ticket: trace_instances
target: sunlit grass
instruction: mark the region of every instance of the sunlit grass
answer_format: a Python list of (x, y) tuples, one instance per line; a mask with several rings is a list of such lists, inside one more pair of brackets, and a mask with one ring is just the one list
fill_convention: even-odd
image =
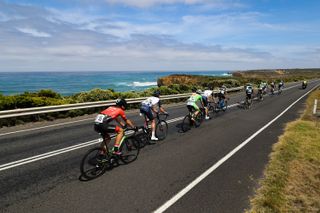
[(316, 125), (315, 120), (311, 113), (315, 97), (320, 99), (320, 91), (319, 89), (310, 95), (307, 101), (307, 106), (304, 114), (301, 119), (287, 124), (284, 134), (280, 137), (278, 142), (273, 147), (273, 151), (270, 156), (270, 160), (264, 172), (264, 177), (260, 182), (260, 188), (256, 191), (256, 195), (251, 200), (251, 209), (247, 212), (320, 212), (320, 128)]

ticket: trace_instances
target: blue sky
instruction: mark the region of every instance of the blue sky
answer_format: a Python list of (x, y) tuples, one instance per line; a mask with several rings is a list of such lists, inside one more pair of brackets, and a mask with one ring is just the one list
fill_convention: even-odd
[(273, 68), (295, 68), (320, 67), (320, 1), (316, 0), (164, 0), (13, 0), (0, 0), (0, 71), (175, 71), (220, 70), (239, 70)]

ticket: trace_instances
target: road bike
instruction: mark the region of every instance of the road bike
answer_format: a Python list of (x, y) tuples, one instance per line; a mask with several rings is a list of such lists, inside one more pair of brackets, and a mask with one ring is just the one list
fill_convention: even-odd
[[(166, 138), (168, 131), (168, 124), (166, 121), (166, 120), (169, 115), (168, 113), (156, 113), (156, 126), (155, 135), (159, 140), (163, 140)], [(144, 115), (144, 119), (145, 119), (144, 125), (142, 129), (145, 134), (144, 133), (145, 138), (142, 138), (139, 140), (140, 148), (144, 147), (147, 144), (152, 144), (151, 139), (152, 131), (151, 126), (151, 122), (146, 115)]]
[(204, 108), (200, 108), (200, 110), (198, 114), (196, 116), (195, 113), (196, 111), (194, 109), (190, 111), (189, 112), (184, 118), (181, 125), (181, 129), (184, 133), (185, 132), (189, 130), (193, 127), (195, 127), (196, 128), (200, 126), (205, 117), (205, 110)]
[(225, 99), (222, 98), (220, 99), (216, 102), (213, 102), (214, 112), (217, 113), (221, 111), (225, 112), (227, 110), (228, 106), (228, 101)]
[(102, 141), (107, 149), (103, 148), (103, 146), (95, 147), (87, 151), (81, 161), (80, 168), (81, 176), (86, 179), (90, 180), (98, 177), (105, 173), (108, 170), (110, 170), (116, 166), (120, 165), (121, 163), (126, 164), (130, 163), (136, 160), (139, 153), (140, 148), (139, 147), (139, 143), (136, 137), (136, 134), (139, 130), (139, 128), (126, 128), (125, 133), (121, 141), (119, 150), (121, 154), (117, 155), (113, 153), (113, 149), (109, 149), (107, 145), (107, 141), (103, 134), (99, 134), (102, 136)]

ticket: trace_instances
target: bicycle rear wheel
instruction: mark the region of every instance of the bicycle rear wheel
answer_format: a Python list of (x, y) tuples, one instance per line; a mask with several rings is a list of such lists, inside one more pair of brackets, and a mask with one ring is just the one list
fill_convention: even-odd
[(193, 123), (193, 121), (191, 119), (190, 115), (186, 115), (183, 120), (181, 126), (182, 131), (185, 132), (190, 130)]
[(123, 163), (127, 164), (132, 162), (135, 160), (136, 160), (140, 150), (139, 141), (134, 137), (128, 137), (130, 138), (126, 138), (122, 143), (120, 149), (121, 152), (120, 159)]
[(211, 118), (213, 118), (215, 111), (215, 110), (214, 106), (210, 105), (208, 108), (208, 116)]
[(101, 155), (101, 149), (100, 147), (96, 147), (91, 149), (90, 149), (84, 156), (81, 161), (80, 167), (80, 171), (82, 176), (88, 179), (93, 179), (98, 177), (105, 173), (107, 169), (107, 168), (111, 168), (111, 165), (109, 163), (109, 159), (107, 155)]
[(157, 124), (156, 125), (156, 133), (155, 131), (156, 137), (160, 140), (164, 140), (166, 138), (168, 130), (168, 125), (166, 121), (164, 120), (159, 120)]
[(195, 127), (199, 127), (203, 121), (204, 120), (204, 116), (202, 112), (199, 112), (195, 118), (194, 125), (195, 123)]

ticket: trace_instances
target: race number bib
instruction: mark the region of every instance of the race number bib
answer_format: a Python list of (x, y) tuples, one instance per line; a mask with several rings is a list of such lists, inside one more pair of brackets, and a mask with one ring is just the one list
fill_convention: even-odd
[(95, 123), (103, 123), (103, 121), (106, 116), (102, 114), (100, 114), (96, 116)]

